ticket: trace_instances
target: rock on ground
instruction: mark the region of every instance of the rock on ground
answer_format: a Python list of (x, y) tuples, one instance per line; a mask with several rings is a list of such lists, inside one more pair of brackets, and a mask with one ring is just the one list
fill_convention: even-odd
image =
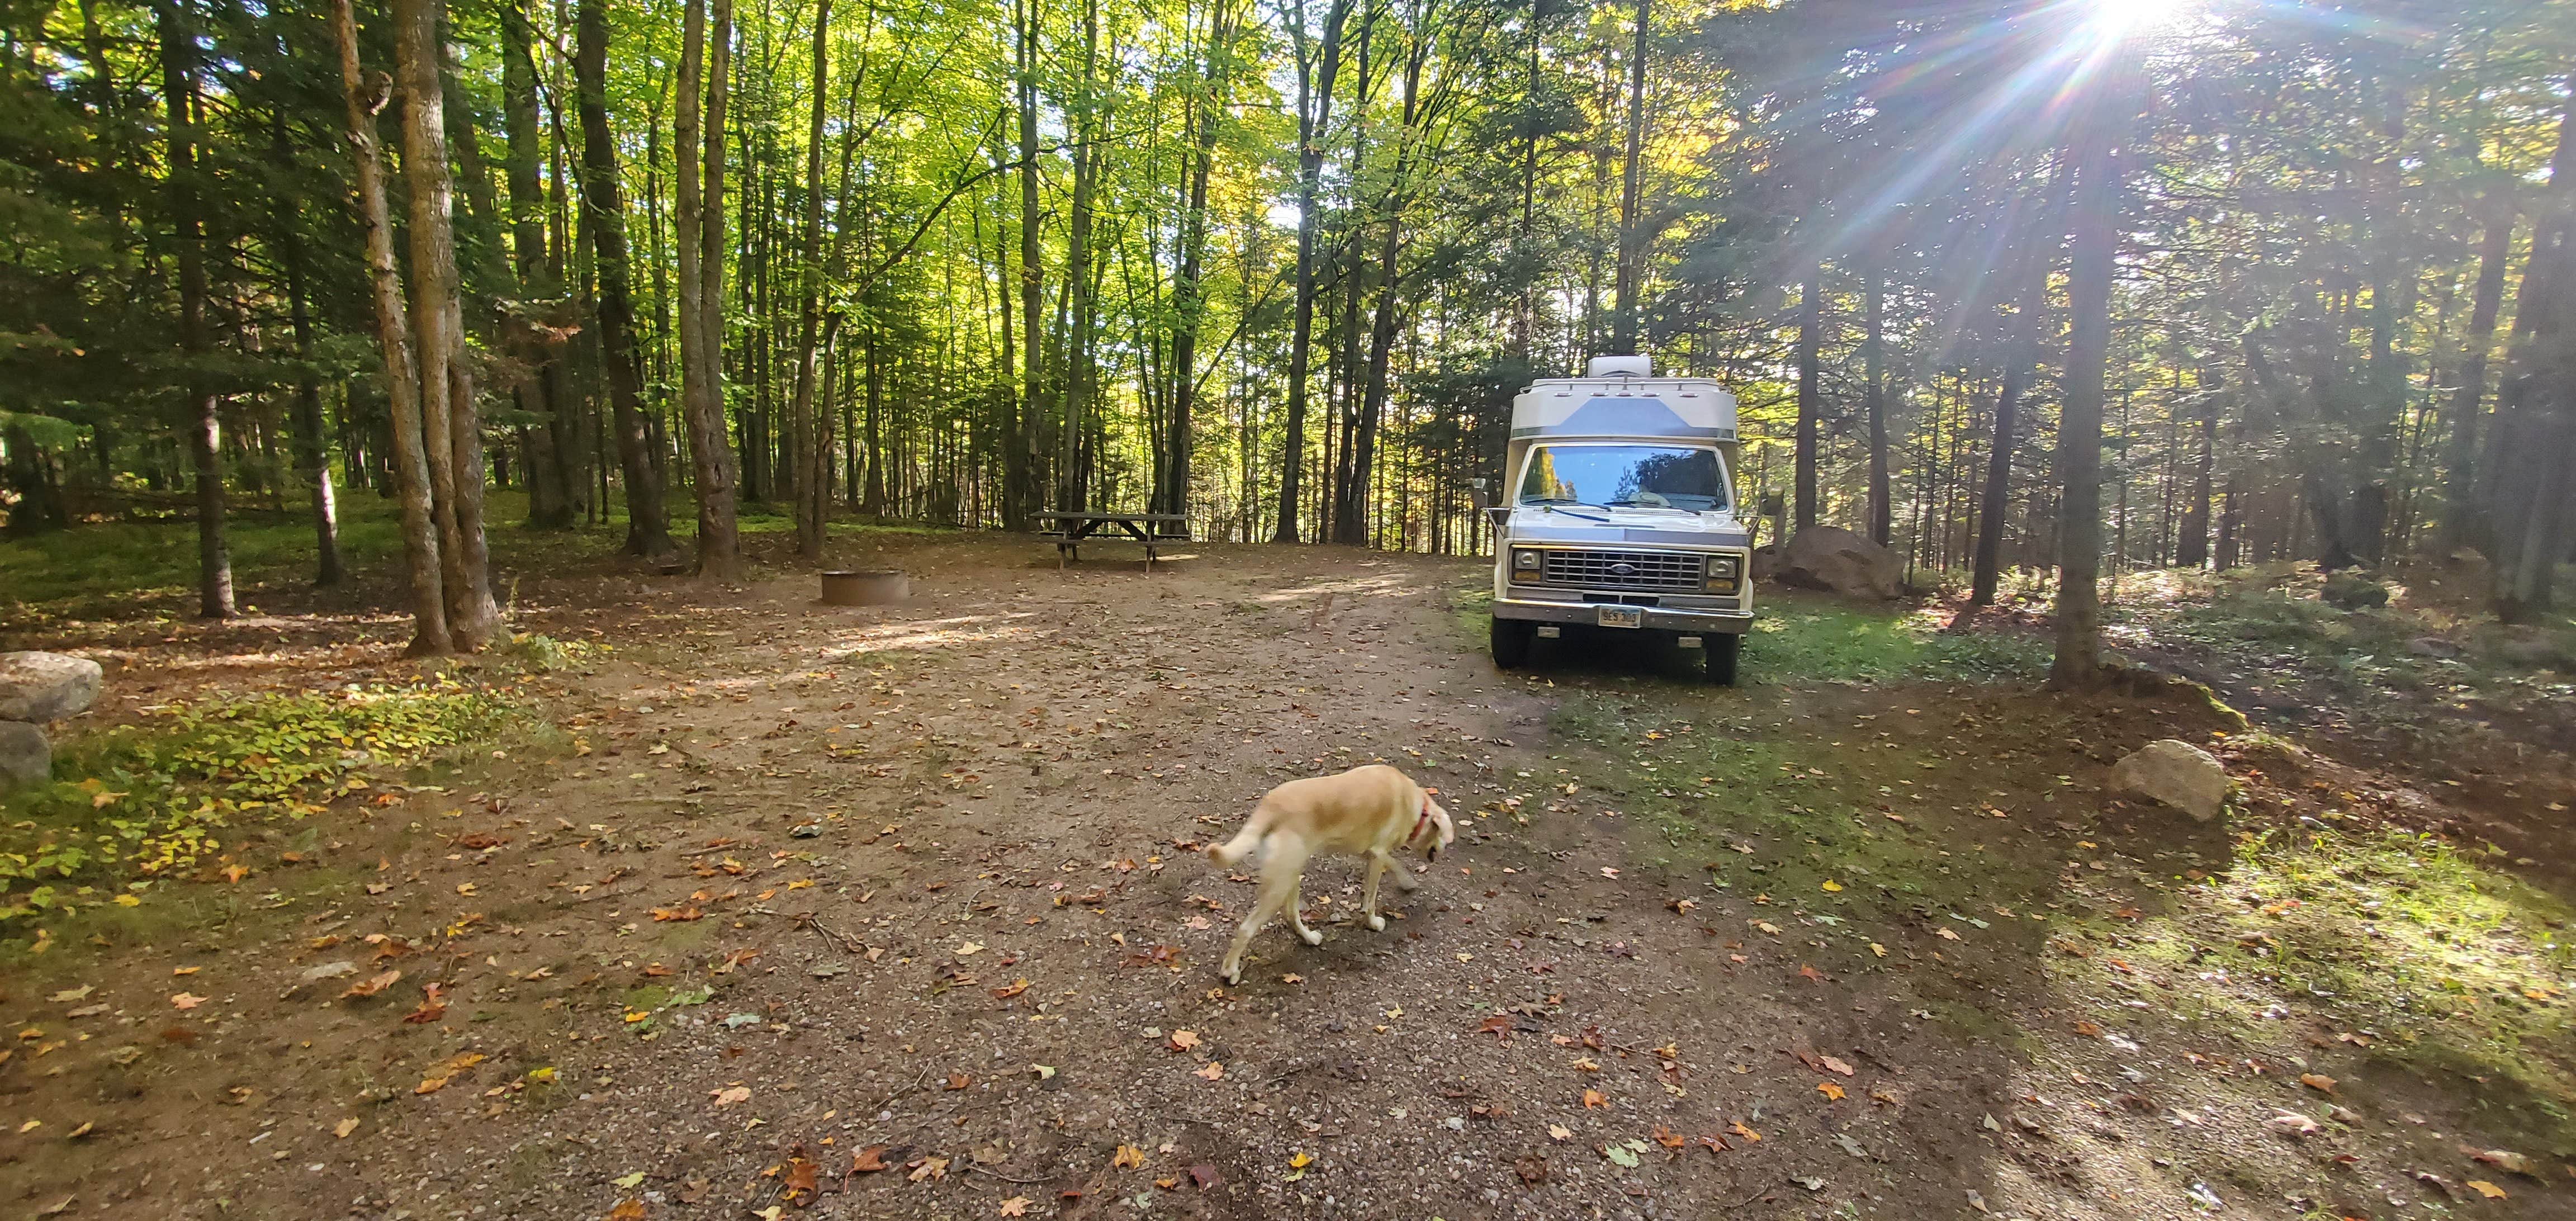
[(51, 749), (40, 726), (25, 722), (0, 721), (0, 782), (23, 783), (47, 780), (51, 775)]
[(72, 716), (88, 709), (99, 695), (104, 674), (99, 664), (87, 659), (47, 652), (25, 651), (0, 654), (0, 720), (41, 724)]
[(1903, 595), (1904, 564), (1896, 553), (1855, 532), (1834, 526), (1811, 526), (1792, 535), (1780, 549), (1772, 567), (1783, 584), (1885, 600)]
[(2211, 754), (2194, 745), (2175, 739), (2157, 740), (2118, 761), (2111, 776), (2115, 791), (2144, 798), (2180, 810), (2198, 821), (2208, 821), (2217, 815), (2227, 798), (2230, 782), (2222, 764)]

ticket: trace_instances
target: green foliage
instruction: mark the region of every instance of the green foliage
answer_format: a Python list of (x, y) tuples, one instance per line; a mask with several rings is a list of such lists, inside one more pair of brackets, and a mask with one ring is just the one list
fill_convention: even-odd
[(185, 876), (210, 864), (224, 853), (220, 837), (229, 827), (304, 820), (334, 798), (353, 794), (449, 749), (487, 739), (516, 721), (518, 708), (500, 694), (446, 682), (258, 696), (167, 706), (140, 723), (114, 728), (70, 744), (56, 770), (83, 779), (26, 787), (8, 799), (0, 835), (0, 884), (28, 888), (0, 902), (0, 921), (92, 903), (98, 887)]
[(1930, 611), (1879, 611), (1819, 600), (1783, 599), (1766, 604), (1745, 644), (1747, 672), (1761, 681), (1820, 681), (1878, 683), (1906, 681), (1987, 682), (2029, 678), (2046, 667), (2048, 644), (2035, 637), (2004, 630), (1944, 631)]

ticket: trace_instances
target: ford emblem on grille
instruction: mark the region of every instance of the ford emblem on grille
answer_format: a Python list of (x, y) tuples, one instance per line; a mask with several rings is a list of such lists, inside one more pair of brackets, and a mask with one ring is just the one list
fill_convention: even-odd
[(1627, 563), (1617, 563), (1610, 566), (1610, 572), (1616, 575), (1623, 576), (1634, 575), (1637, 570), (1633, 564)]

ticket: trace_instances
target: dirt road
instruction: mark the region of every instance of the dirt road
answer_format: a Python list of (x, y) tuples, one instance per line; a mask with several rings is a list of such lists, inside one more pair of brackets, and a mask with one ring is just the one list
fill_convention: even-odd
[[(34, 1029), (5, 1075), (11, 1124), (0, 1199), (19, 1214), (431, 1218), (770, 1217), (2158, 1217), (2223, 1206), (2260, 1215), (2570, 1215), (2565, 1188), (2465, 1159), (2455, 1146), (2519, 1149), (2563, 1180), (2521, 1107), (2548, 1102), (2382, 1057), (2331, 1002), (2227, 957), (2247, 950), (2207, 929), (2162, 958), (2148, 924), (2198, 918), (2175, 889), (2229, 869), (2231, 832), (2109, 802), (2097, 787), (2117, 753), (2161, 735), (2213, 742), (2209, 712), (2181, 703), (2063, 704), (2014, 686), (1839, 683), (1779, 670), (1756, 637), (1739, 691), (1699, 685), (1679, 658), (1556, 659), (1526, 677), (1497, 674), (1461, 606), (1472, 563), (1332, 550), (1210, 547), (1157, 572), (1098, 558), (1065, 572), (1024, 540), (884, 536), (869, 546), (915, 573), (918, 597), (895, 608), (820, 609), (799, 581), (728, 596), (529, 574), (526, 625), (569, 640), (597, 628), (612, 650), (543, 687), (560, 731), (515, 744), (475, 779), (336, 818), (303, 861), (268, 861), (238, 924), (82, 957), (78, 945), (11, 982), (0, 1017)], [(1379, 760), (1442, 790), (1462, 836), (1379, 934), (1356, 925), (1353, 863), (1320, 859), (1305, 888), (1322, 947), (1265, 932), (1236, 988), (1213, 970), (1253, 886), (1202, 857), (1278, 781)], [(395, 667), (375, 644), (322, 659), (309, 682)], [(86, 983), (87, 1019), (47, 998)], [(399, 969), (375, 997), (344, 994)]]

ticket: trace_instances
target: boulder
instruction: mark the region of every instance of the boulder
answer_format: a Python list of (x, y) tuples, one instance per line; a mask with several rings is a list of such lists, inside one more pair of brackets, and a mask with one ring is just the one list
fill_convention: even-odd
[(101, 690), (103, 669), (94, 661), (55, 653), (24, 651), (0, 654), (0, 720), (41, 724), (72, 716), (89, 709)]
[(13, 785), (50, 780), (52, 759), (50, 746), (40, 726), (19, 721), (0, 721), (0, 782)]
[(2207, 751), (2178, 739), (2157, 740), (2121, 759), (2114, 767), (2111, 784), (2115, 792), (2139, 797), (2180, 810), (2198, 821), (2208, 821), (2217, 815), (2225, 803), (2231, 783), (2223, 765)]
[(1845, 528), (1813, 525), (1794, 534), (1783, 544), (1773, 565), (1778, 580), (1784, 584), (1882, 600), (1900, 597), (1904, 592), (1904, 562), (1897, 553)]

